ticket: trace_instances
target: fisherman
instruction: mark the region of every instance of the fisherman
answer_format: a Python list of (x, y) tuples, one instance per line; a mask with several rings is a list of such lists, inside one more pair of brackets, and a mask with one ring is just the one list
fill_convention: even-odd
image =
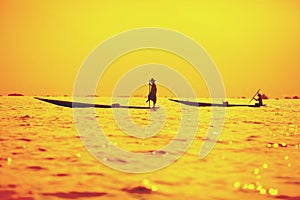
[[(149, 93), (148, 98), (146, 102), (150, 102), (148, 101), (152, 100), (154, 105), (153, 104), (153, 108), (155, 108), (155, 106), (157, 98), (156, 99), (157, 88), (155, 82), (156, 80), (152, 78), (149, 80)], [(151, 86), (151, 90), (150, 88)]]
[(257, 94), (258, 98), (253, 98), (257, 101), (259, 102), (255, 104), (255, 105), (259, 106), (263, 106), (263, 104), (262, 95), (259, 93)]

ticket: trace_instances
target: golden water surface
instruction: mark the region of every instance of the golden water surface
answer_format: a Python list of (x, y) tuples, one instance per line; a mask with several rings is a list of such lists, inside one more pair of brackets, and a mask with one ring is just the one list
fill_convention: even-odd
[[(215, 147), (204, 159), (200, 159), (199, 152), (210, 124), (211, 107), (195, 108), (200, 110), (200, 121), (194, 141), (186, 152), (176, 161), (167, 167), (151, 172), (138, 174), (121, 172), (104, 165), (91, 155), (83, 145), (74, 124), (72, 109), (57, 106), (36, 100), (32, 97), (0, 97), (0, 200), (15, 199), (120, 199), (202, 199), (206, 200), (215, 199), (219, 200), (244, 199), (278, 199), (293, 200), (300, 199), (300, 135), (299, 131), (300, 121), (300, 100), (266, 100), (267, 107), (256, 108), (242, 107), (226, 108), (226, 116), (222, 133)], [(158, 103), (161, 108), (156, 111), (142, 110), (131, 110), (130, 115), (134, 123), (139, 126), (147, 126), (151, 121), (150, 116), (151, 112), (161, 112), (163, 107), (166, 112), (164, 127), (155, 136), (148, 138), (136, 138), (126, 135), (119, 129), (114, 120), (111, 109), (96, 109), (96, 117), (100, 127), (112, 144), (131, 152), (151, 152), (162, 147), (172, 141), (180, 126), (181, 114), (179, 105), (164, 98), (160, 98)], [(130, 100), (130, 104), (145, 106), (143, 97)], [(139, 167), (147, 166), (147, 159), (133, 164)], [(246, 103), (241, 99), (229, 99), (229, 103)], [(109, 103), (107, 99), (98, 98), (96, 102)], [(59, 99), (71, 99), (60, 97), (51, 97)], [(209, 102), (208, 98), (200, 101)], [(117, 160), (121, 165), (123, 161)]]

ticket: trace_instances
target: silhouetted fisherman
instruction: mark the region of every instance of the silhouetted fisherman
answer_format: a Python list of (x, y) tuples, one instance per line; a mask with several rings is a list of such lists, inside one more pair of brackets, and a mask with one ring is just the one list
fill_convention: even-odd
[(257, 101), (259, 102), (255, 104), (255, 105), (259, 106), (263, 106), (263, 104), (262, 95), (259, 93), (257, 94), (258, 98), (253, 98)]
[[(152, 78), (151, 79), (150, 81), (149, 79), (149, 93), (148, 98), (146, 102), (153, 101), (153, 108), (155, 108), (156, 101), (157, 99), (156, 95), (157, 91), (157, 88), (155, 82), (156, 80)], [(150, 103), (149, 102), (149, 107), (150, 107)], [(151, 86), (151, 90), (150, 88)]]

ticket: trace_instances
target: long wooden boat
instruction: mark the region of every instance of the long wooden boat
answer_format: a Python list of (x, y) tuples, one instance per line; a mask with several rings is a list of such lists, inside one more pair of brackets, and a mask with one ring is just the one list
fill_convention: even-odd
[[(102, 104), (97, 104), (85, 103), (66, 101), (60, 100), (50, 99), (35, 97), (34, 98), (36, 99), (45, 102), (53, 104), (59, 106), (71, 108), (86, 108), (90, 107), (101, 108), (119, 108), (136, 109), (150, 109), (149, 107), (145, 106), (124, 106), (117, 104), (108, 105)], [(157, 106), (156, 108), (158, 108)]]
[[(225, 102), (221, 104), (212, 103), (196, 102), (187, 101), (172, 99), (168, 99), (171, 101), (187, 105), (191, 106), (200, 107), (259, 107), (262, 105), (256, 104), (252, 105), (244, 104), (229, 104), (226, 102)], [(264, 106), (263, 104), (262, 106)]]

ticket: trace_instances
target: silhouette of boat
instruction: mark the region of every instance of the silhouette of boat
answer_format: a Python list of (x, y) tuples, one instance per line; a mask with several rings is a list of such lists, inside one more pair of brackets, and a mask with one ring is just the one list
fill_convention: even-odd
[[(33, 97), (36, 99), (45, 102), (53, 104), (59, 106), (71, 108), (87, 108), (91, 107), (100, 108), (118, 108), (135, 109), (150, 109), (149, 107), (143, 106), (124, 106), (117, 104), (106, 105), (104, 104), (97, 104), (85, 103), (66, 101), (60, 100), (48, 99), (36, 97)], [(156, 108), (158, 108), (157, 106)]]
[(17, 93), (12, 93), (8, 94), (8, 96), (25, 96), (23, 94)]
[(212, 103), (196, 102), (187, 101), (172, 99), (168, 99), (171, 101), (187, 105), (191, 106), (200, 107), (260, 107), (260, 105), (258, 104), (251, 105), (247, 104), (229, 104), (226, 102), (225, 102), (221, 104)]

